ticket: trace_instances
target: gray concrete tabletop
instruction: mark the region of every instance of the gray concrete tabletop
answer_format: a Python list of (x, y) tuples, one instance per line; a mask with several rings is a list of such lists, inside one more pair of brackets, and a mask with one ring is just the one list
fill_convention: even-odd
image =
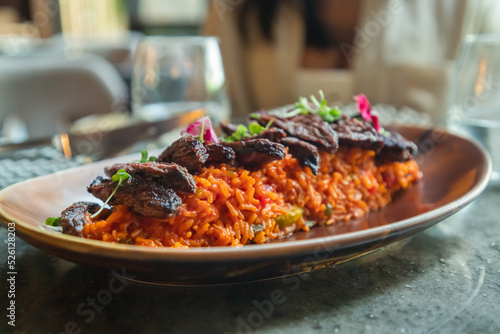
[(199, 287), (173, 287), (148, 285), (117, 279), (113, 272), (78, 265), (47, 254), (16, 238), (15, 327), (10, 325), (8, 315), (10, 285), (7, 264), (7, 229), (0, 228), (1, 308), (0, 333), (270, 333), (500, 333), (500, 187), (490, 185), (483, 194), (469, 206), (435, 226), (408, 239), (352, 261), (286, 280), (278, 279), (264, 282), (225, 286)]

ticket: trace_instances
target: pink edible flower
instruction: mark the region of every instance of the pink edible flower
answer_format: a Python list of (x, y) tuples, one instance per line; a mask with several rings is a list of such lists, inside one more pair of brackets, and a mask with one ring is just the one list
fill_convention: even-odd
[[(186, 130), (181, 132), (181, 135), (189, 135), (193, 137), (198, 138), (202, 137), (203, 139), (205, 141), (215, 143), (219, 143), (218, 138), (213, 128), (210, 118), (206, 116), (189, 125)], [(204, 132), (202, 136), (201, 135), (202, 130)]]
[(372, 112), (371, 106), (368, 100), (364, 94), (359, 94), (361, 95), (354, 96), (354, 99), (357, 104), (360, 114), (364, 120), (369, 121), (371, 121), (374, 127), (379, 134), (381, 129), (380, 125), (378, 113), (374, 110)]
[(371, 120), (371, 108), (370, 104), (368, 100), (364, 94), (354, 96), (354, 99), (357, 104), (359, 111), (361, 115), (364, 120), (369, 121)]

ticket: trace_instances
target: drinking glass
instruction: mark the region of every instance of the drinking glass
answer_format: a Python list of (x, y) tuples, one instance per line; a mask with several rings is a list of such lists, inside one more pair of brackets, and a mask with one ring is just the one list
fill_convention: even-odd
[(490, 153), (493, 164), (492, 182), (496, 183), (500, 181), (500, 51), (500, 35), (488, 34), (480, 34), (478, 35), (467, 35), (463, 42), (456, 68), (455, 78), (451, 93), (451, 105), (448, 111), (447, 125), (452, 132), (477, 139)]
[(230, 108), (225, 86), (225, 76), (218, 41), (215, 37), (193, 37), (147, 37), (140, 43), (136, 56), (132, 81), (132, 109), (134, 116), (150, 121), (165, 119), (184, 112), (201, 109), (217, 124), (221, 121), (228, 121), (230, 114)]

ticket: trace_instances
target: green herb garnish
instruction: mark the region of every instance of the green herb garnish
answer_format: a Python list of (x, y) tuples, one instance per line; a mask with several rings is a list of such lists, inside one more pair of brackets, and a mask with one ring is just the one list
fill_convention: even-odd
[(251, 123), (248, 128), (251, 134), (256, 135), (262, 132), (265, 128), (260, 125), (261, 124), (255, 123)]
[(50, 217), (46, 219), (45, 224), (49, 226), (55, 227), (57, 226), (61, 226), (61, 217)]
[(257, 135), (269, 129), (272, 124), (274, 120), (274, 118), (267, 123), (265, 127), (262, 127), (260, 124), (256, 123), (251, 123), (249, 126), (249, 130), (252, 135)]
[(259, 113), (253, 112), (255, 113), (250, 113), (249, 116), (251, 119), (260, 119), (260, 117)]
[(143, 163), (152, 162), (154, 162), (158, 159), (154, 156), (150, 156), (148, 159), (149, 152), (148, 154), (148, 151), (144, 149), (144, 150), (141, 151), (141, 158), (140, 162)]
[(276, 223), (278, 224), (280, 228), (284, 228), (292, 225), (296, 223), (302, 217), (303, 213), (303, 209), (299, 207), (293, 207), (285, 214), (279, 216), (275, 218)]
[(204, 143), (204, 137), (205, 129), (204, 131), (205, 123), (205, 117), (204, 117), (200, 120), (202, 120), (202, 125), (200, 134), (198, 140), (199, 141), (202, 143)]
[(258, 135), (264, 131), (269, 129), (274, 120), (275, 119), (271, 119), (264, 128), (260, 124), (256, 123), (251, 123), (248, 128), (244, 125), (238, 125), (236, 131), (225, 139), (226, 142), (232, 142), (239, 141), (245, 138), (247, 138)]
[(301, 114), (316, 114), (320, 116), (326, 122), (331, 123), (341, 118), (342, 114), (338, 107), (329, 107), (322, 91), (320, 89), (319, 93), (320, 97), (320, 101), (317, 100), (315, 96), (311, 95), (311, 101), (304, 97), (299, 97), (299, 101), (295, 103), (295, 109), (289, 112), (286, 116), (289, 117), (295, 116)]
[(96, 213), (91, 216), (91, 218), (94, 218), (98, 216), (114, 195), (122, 183), (124, 181), (131, 177), (124, 169), (119, 169), (112, 177), (112, 182), (118, 182), (118, 183), (114, 190), (101, 207)]
[(243, 125), (239, 124), (241, 125), (238, 125), (236, 131), (232, 134), (226, 138), (227, 143), (228, 142), (232, 142), (239, 141), (243, 139), (251, 136), (247, 127)]
[(379, 133), (384, 136), (386, 137), (390, 137), (391, 135), (391, 133), (383, 128), (380, 128), (380, 129)]
[(325, 216), (329, 217), (332, 216), (333, 212), (333, 206), (329, 203), (327, 203), (326, 206), (325, 212)]

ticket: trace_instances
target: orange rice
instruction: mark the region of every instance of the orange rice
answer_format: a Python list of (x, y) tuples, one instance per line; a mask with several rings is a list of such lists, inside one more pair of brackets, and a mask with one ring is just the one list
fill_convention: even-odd
[[(106, 220), (89, 221), (83, 228), (83, 237), (99, 240), (155, 247), (239, 246), (252, 243), (261, 244), (299, 230), (308, 231), (313, 222), (321, 225), (338, 223), (362, 216), (367, 212), (386, 206), (391, 200), (391, 196), (395, 191), (406, 188), (419, 178), (418, 165), (412, 160), (404, 163), (392, 162), (376, 165), (373, 151), (354, 148), (342, 148), (334, 154), (321, 153), (321, 166), (316, 176), (309, 169), (300, 167), (296, 159), (288, 154), (284, 159), (267, 164), (262, 169), (251, 172), (242, 168), (223, 165), (206, 168), (195, 178), (198, 189), (194, 195), (184, 196), (178, 216), (164, 220), (141, 217), (131, 212), (124, 206), (117, 206)], [(295, 219), (282, 219), (293, 210), (303, 210)]]

